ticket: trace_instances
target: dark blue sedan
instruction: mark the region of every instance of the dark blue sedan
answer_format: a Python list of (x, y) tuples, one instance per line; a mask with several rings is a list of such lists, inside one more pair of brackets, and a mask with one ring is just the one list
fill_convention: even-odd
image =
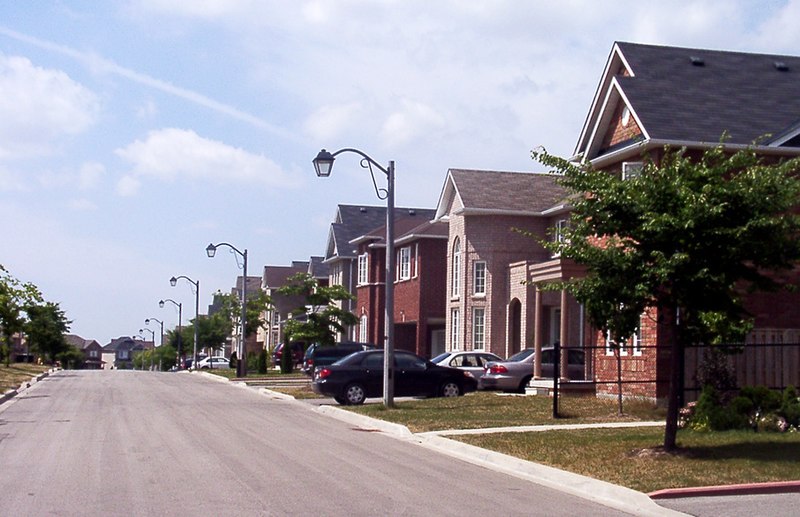
[[(339, 404), (350, 405), (362, 404), (366, 398), (383, 396), (383, 368), (384, 354), (382, 349), (354, 353), (331, 365), (315, 369), (311, 388), (318, 394), (333, 397)], [(417, 355), (403, 351), (395, 351), (394, 356), (394, 392), (396, 396), (407, 396), (444, 397), (458, 396), (477, 390), (477, 381), (471, 373), (454, 368), (439, 366)]]

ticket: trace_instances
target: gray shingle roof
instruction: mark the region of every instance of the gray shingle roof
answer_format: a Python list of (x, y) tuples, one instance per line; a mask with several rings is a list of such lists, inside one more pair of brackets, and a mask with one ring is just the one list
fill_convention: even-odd
[(516, 212), (542, 212), (561, 203), (565, 195), (564, 189), (555, 183), (556, 176), (549, 174), (456, 169), (451, 169), (450, 173), (465, 210), (509, 211)]
[[(331, 224), (331, 234), (329, 238), (329, 243), (325, 258), (329, 260), (334, 257), (353, 258), (357, 257), (357, 245), (349, 243), (354, 239), (364, 235), (385, 224), (386, 216), (386, 207), (381, 207), (357, 205), (339, 205), (336, 221)], [(395, 207), (395, 219), (409, 214), (412, 210), (420, 220), (431, 220), (435, 213), (434, 209)]]
[[(796, 125), (800, 119), (800, 57), (658, 46), (619, 42), (617, 44), (635, 77), (618, 77), (618, 82), (651, 139), (708, 142), (718, 142), (723, 132), (728, 131), (730, 143), (746, 145), (767, 134), (777, 135)], [(692, 57), (702, 60), (702, 67), (692, 64)], [(776, 69), (776, 62), (784, 63), (786, 70)]]

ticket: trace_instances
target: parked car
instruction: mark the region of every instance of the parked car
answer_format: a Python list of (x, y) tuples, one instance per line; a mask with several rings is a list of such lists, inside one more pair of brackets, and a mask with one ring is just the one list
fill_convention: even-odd
[(500, 357), (492, 353), (487, 352), (469, 351), (455, 351), (442, 353), (430, 360), (435, 364), (457, 368), (471, 372), (477, 380), (483, 374), (485, 365), (490, 362), (495, 361), (503, 361)]
[(198, 362), (198, 369), (230, 369), (230, 360), (222, 356), (210, 356)]
[[(500, 390), (510, 392), (524, 393), (526, 387), (533, 376), (534, 348), (526, 348), (505, 361), (491, 362), (484, 367), (484, 373), (479, 379), (479, 390)], [(568, 353), (568, 374), (571, 379), (583, 379), (585, 374), (585, 356), (583, 350), (571, 348), (562, 351)], [(553, 347), (542, 347), (542, 377), (553, 377), (553, 363), (554, 351)]]
[[(383, 368), (384, 354), (383, 350), (357, 351), (330, 365), (316, 368), (313, 376), (312, 389), (318, 394), (332, 397), (340, 404), (361, 405), (366, 398), (382, 396), (383, 390)], [(448, 367), (440, 366), (410, 352), (396, 351), (394, 355), (394, 395), (399, 396), (425, 396), (429, 397), (446, 396), (459, 396), (477, 389), (477, 380), (470, 372)]]
[[(292, 342), (290, 344), (292, 353), (293, 363), (294, 366), (298, 366), (302, 364), (305, 351), (305, 343), (301, 342)], [(280, 343), (274, 348), (272, 356), (273, 366), (280, 366), (284, 347), (284, 343)]]
[(354, 352), (366, 350), (373, 350), (377, 348), (374, 344), (361, 342), (347, 341), (338, 343), (334, 346), (321, 346), (318, 344), (313, 344), (306, 350), (301, 368), (303, 372), (313, 377), (314, 369), (319, 366), (328, 366)]

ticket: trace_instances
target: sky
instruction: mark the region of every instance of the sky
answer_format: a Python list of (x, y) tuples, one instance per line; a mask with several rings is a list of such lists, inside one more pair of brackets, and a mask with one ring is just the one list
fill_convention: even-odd
[(264, 265), (283, 265), (324, 253), (337, 204), (383, 205), (355, 154), (339, 155), (330, 179), (316, 178), (311, 161), (320, 149), (358, 148), (383, 165), (396, 161), (396, 206), (435, 208), (448, 168), (543, 172), (529, 152), (543, 145), (551, 153), (569, 157), (573, 150), (614, 41), (793, 55), (800, 54), (800, 0), (638, 1), (430, 0), (141, 0), (93, 1), (0, 0), (0, 262), (16, 279), (37, 285), (47, 300), (59, 303), (71, 322), (71, 332), (106, 345), (113, 337), (137, 335), (148, 317), (162, 320), (168, 330), (178, 324), (177, 309), (169, 302), (161, 309), (158, 300), (171, 299), (181, 304), (184, 325), (194, 316), (194, 291), (185, 279), (171, 288), (169, 278), (183, 275), (200, 282), (200, 313), (205, 313), (215, 291), (229, 292), (241, 270), (237, 255), (222, 247), (212, 260), (205, 253), (207, 244), (226, 242), (248, 253), (248, 275), (261, 275)]

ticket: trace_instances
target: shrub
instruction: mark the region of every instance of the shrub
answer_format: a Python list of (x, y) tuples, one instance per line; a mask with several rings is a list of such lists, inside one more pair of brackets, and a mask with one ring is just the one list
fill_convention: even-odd
[(232, 352), (229, 361), (229, 366), (234, 369), (237, 367), (237, 363), (238, 359), (237, 354), (234, 350), (234, 352)]
[(292, 373), (294, 363), (291, 344), (287, 342), (283, 346), (281, 357), (280, 365), (281, 373)]
[(787, 424), (796, 428), (800, 426), (800, 398), (798, 395), (794, 386), (789, 386), (783, 392), (781, 405), (778, 411), (779, 414), (786, 420)]
[(263, 375), (267, 373), (267, 363), (268, 365), (267, 357), (267, 353), (266, 349), (262, 349), (258, 356), (258, 364), (257, 369), (258, 373)]

